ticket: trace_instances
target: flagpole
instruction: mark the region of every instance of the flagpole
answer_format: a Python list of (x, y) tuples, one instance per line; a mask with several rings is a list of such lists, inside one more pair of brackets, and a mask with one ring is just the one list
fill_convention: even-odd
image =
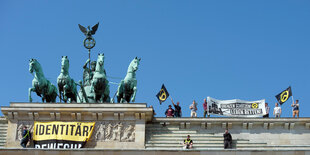
[(169, 95), (169, 96), (173, 104), (173, 100), (170, 94)]

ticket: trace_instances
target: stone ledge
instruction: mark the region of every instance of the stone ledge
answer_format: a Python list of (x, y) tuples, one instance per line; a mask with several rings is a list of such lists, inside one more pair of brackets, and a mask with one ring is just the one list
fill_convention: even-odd
[(261, 122), (309, 122), (310, 124), (310, 117), (294, 118), (289, 117), (275, 118), (248, 118), (238, 117), (240, 118), (232, 117), (222, 117), (204, 118), (199, 118), (201, 117), (194, 118), (190, 117), (174, 118), (158, 117), (154, 117), (153, 122), (163, 122), (161, 121), (170, 122), (182, 122), (186, 121), (195, 122), (216, 122), (220, 121), (225, 122), (254, 122), (252, 121)]
[[(166, 125), (175, 126), (179, 126), (181, 130), (185, 128), (189, 129), (195, 126), (195, 127), (200, 126), (200, 128), (204, 129), (205, 128), (210, 129), (216, 126), (219, 126), (224, 129), (226, 128), (231, 129), (237, 126), (239, 126), (243, 129), (249, 130), (259, 127), (257, 126), (261, 127), (266, 130), (273, 129), (276, 127), (280, 127), (285, 129), (288, 130), (293, 130), (297, 127), (301, 126), (306, 129), (310, 129), (310, 118), (275, 118), (228, 118), (230, 117), (225, 118), (221, 117), (221, 118), (216, 117), (214, 118), (193, 118), (189, 117), (177, 118), (164, 118), (160, 117), (158, 118), (153, 118), (152, 123), (154, 124), (158, 124), (156, 123), (162, 124), (164, 121)], [(186, 124), (190, 124), (190, 126), (188, 125)]]
[[(153, 108), (147, 108), (145, 103), (137, 104), (138, 103), (132, 104), (133, 103), (125, 104), (119, 104), (121, 103), (113, 104), (109, 103), (95, 104), (97, 103), (89, 104), (65, 103), (11, 103), (9, 107), (1, 107), (2, 113), (10, 120), (44, 120), (48, 121), (59, 120), (77, 121), (102, 120), (140, 120), (151, 121), (153, 117)], [(136, 119), (135, 116), (139, 116)]]
[[(88, 148), (74, 149), (43, 149), (25, 148), (27, 149), (19, 148), (0, 148), (0, 153), (3, 152), (12, 152), (10, 153), (19, 152), (23, 152), (23, 155), (32, 154), (30, 155), (37, 154), (41, 154), (38, 152), (46, 152), (46, 154), (54, 154), (58, 152), (60, 154), (64, 152), (68, 152), (80, 154), (84, 152), (86, 153), (97, 152), (101, 154), (109, 154), (114, 153), (118, 154), (122, 153), (126, 154), (131, 153), (141, 154), (148, 153), (161, 155), (163, 153), (187, 153), (185, 152), (194, 153), (202, 153), (206, 154), (213, 153), (222, 153), (220, 152), (227, 153), (239, 153), (243, 153), (247, 152), (252, 153), (258, 152), (259, 153), (266, 153), (270, 152), (285, 153), (285, 154), (298, 152), (299, 153), (310, 153), (310, 147), (309, 149), (299, 148), (295, 149), (291, 148), (276, 148), (278, 149), (262, 148), (257, 149), (255, 148), (250, 148), (228, 149), (218, 148), (196, 149), (192, 149), (186, 150), (173, 148), (165, 149), (111, 149), (92, 149)], [(204, 151), (209, 151), (207, 152)]]
[[(35, 102), (37, 103), (21, 102), (11, 102), (10, 105), (10, 107), (59, 107), (63, 108), (68, 107), (68, 108), (79, 107), (84, 107), (88, 108), (95, 107), (102, 107), (106, 108), (111, 107), (123, 108), (134, 107), (141, 108), (146, 107), (146, 103), (82, 103), (84, 104), (78, 103), (43, 103)], [(5, 107), (4, 105), (3, 107)]]

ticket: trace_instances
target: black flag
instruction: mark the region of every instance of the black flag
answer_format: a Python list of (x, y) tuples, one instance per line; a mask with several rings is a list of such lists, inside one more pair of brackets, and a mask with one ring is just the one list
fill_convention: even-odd
[(158, 99), (160, 103), (160, 104), (166, 100), (169, 96), (169, 94), (167, 90), (164, 85), (165, 84), (163, 84), (161, 89), (156, 96)]
[(277, 99), (280, 105), (281, 103), (281, 105), (288, 100), (291, 95), (292, 97), (292, 94), (291, 87), (288, 87), (288, 88), (277, 95), (275, 96)]

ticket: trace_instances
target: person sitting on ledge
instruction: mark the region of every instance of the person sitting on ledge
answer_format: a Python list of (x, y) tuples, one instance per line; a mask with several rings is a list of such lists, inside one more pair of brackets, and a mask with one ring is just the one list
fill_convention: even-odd
[(224, 141), (224, 149), (228, 149), (227, 148), (231, 149), (232, 147), (232, 137), (230, 133), (229, 134), (228, 129), (226, 129), (224, 135), (223, 133)]
[(190, 134), (189, 136), (188, 134), (187, 139), (184, 140), (184, 145), (183, 149), (192, 149), (193, 145), (193, 142), (190, 138)]
[(174, 110), (173, 110), (171, 105), (169, 105), (168, 108), (165, 113), (166, 117), (174, 117)]
[(23, 138), (21, 140), (20, 145), (24, 148), (26, 148), (27, 144), (30, 140), (31, 139), (31, 135), (29, 129), (28, 131), (26, 126), (24, 126), (23, 129), (23, 133), (22, 134)]

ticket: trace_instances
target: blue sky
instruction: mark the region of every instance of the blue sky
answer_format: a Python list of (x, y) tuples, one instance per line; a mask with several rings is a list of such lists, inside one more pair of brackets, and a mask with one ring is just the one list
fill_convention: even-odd
[[(208, 96), (218, 99), (234, 99), (253, 100), (266, 99), (272, 110), (276, 101), (274, 96), (291, 85), (295, 100), (300, 99), (300, 115), (305, 118), (310, 116), (306, 111), (310, 108), (309, 102), (310, 74), (309, 68), (310, 46), (310, 1), (302, 0), (295, 1), (277, 0), (238, 1), (172, 0), (144, 1), (140, 0), (130, 1), (48, 1), (44, 0), (32, 1), (0, 1), (0, 41), (2, 58), (0, 62), (1, 70), (1, 106), (8, 106), (10, 102), (28, 102), (28, 89), (31, 85), (33, 77), (28, 70), (28, 63), (30, 58), (35, 58), (41, 63), (46, 77), (55, 84), (60, 71), (61, 56), (68, 56), (70, 60), (70, 76), (77, 81), (82, 79), (82, 67), (88, 57), (87, 51), (82, 44), (84, 36), (80, 31), (77, 24), (85, 25), (93, 25), (100, 21), (99, 29), (94, 36), (97, 42), (91, 57), (94, 61), (99, 53), (105, 53), (105, 66), (108, 76), (124, 78), (130, 61), (137, 56), (142, 58), (137, 75), (138, 82), (137, 103), (146, 103), (154, 106), (157, 116), (164, 116), (165, 109), (171, 104), (169, 100), (160, 105), (155, 96), (163, 83), (175, 101), (180, 101), (183, 111), (183, 116), (190, 116), (189, 106), (194, 98), (198, 103), (198, 117), (203, 115), (202, 105), (203, 99)], [(283, 117), (291, 117), (291, 99), (282, 106), (283, 112)], [(116, 92), (117, 86), (111, 84), (111, 97)], [(39, 102), (40, 98), (33, 93), (34, 102)], [(119, 82), (119, 79), (108, 79), (112, 82)]]

